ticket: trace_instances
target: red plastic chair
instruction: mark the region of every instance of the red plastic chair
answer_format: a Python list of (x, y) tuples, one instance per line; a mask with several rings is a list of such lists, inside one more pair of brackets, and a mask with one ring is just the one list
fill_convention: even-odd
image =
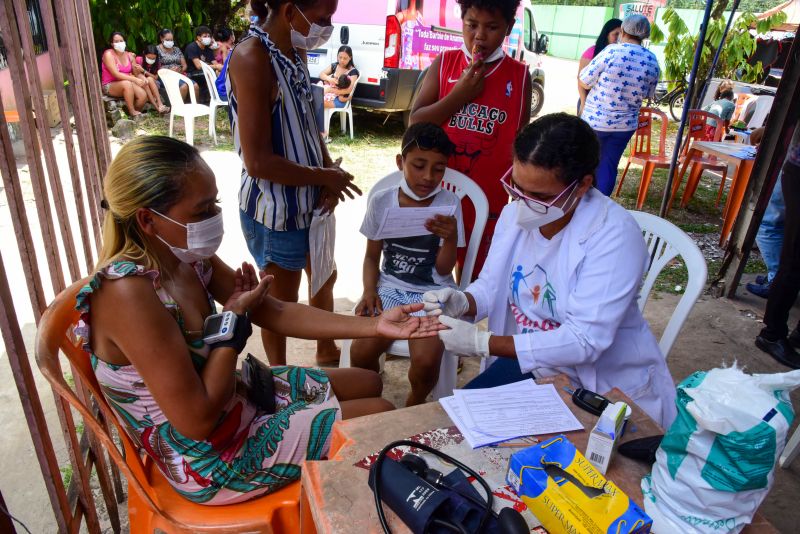
[[(644, 203), (654, 170), (660, 168), (669, 168), (670, 160), (666, 155), (665, 142), (666, 144), (668, 118), (664, 112), (654, 108), (644, 107), (640, 109), (638, 120), (638, 126), (631, 143), (631, 152), (617, 188), (616, 196), (619, 196), (624, 180), (629, 168), (632, 163), (642, 166), (642, 172), (637, 199), (636, 209), (640, 210)], [(658, 117), (660, 125), (658, 152), (654, 154), (652, 150), (653, 117)]]
[[(89, 356), (78, 344), (73, 335), (73, 328), (78, 318), (75, 303), (76, 294), (88, 281), (81, 280), (59, 294), (43, 315), (37, 332), (35, 353), (39, 368), (58, 396), (66, 401), (82, 416), (86, 428), (93, 432), (112, 460), (127, 479), (129, 491), (128, 509), (131, 534), (152, 533), (157, 529), (170, 533), (211, 532), (218, 533), (248, 532), (269, 533), (288, 533), (299, 532), (299, 512), (300, 482), (295, 482), (269, 495), (233, 505), (207, 506), (192, 502), (179, 495), (170, 485), (149, 457), (142, 458), (137, 448), (120, 425), (101, 392), (92, 368)], [(83, 384), (91, 395), (79, 395), (65, 381), (59, 360), (59, 351), (63, 352), (70, 362), (77, 377), (76, 384)], [(123, 447), (121, 451), (103, 422), (113, 421)], [(99, 416), (94, 415), (92, 400), (99, 410)]]
[[(704, 156), (696, 152), (690, 152), (695, 141), (709, 141), (718, 142), (722, 140), (725, 131), (724, 122), (719, 116), (702, 110), (690, 110), (687, 124), (688, 130), (679, 160), (681, 164), (679, 174), (673, 182), (673, 187), (667, 212), (670, 208), (682, 181), (686, 168), (690, 166), (689, 177), (681, 201), (681, 207), (685, 208), (696, 190), (704, 170), (713, 170), (720, 171), (722, 175), (715, 206), (718, 207), (726, 182), (728, 165), (712, 156)], [(709, 119), (716, 121), (716, 127), (712, 127), (708, 123)]]

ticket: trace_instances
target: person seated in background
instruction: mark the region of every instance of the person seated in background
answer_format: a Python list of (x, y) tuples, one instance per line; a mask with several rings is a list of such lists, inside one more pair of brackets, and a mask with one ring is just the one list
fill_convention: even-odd
[[(232, 31), (227, 28), (222, 28), (216, 34), (216, 42), (218, 42), (220, 47), (217, 54), (216, 59), (218, 63), (223, 64), (216, 79), (215, 84), (218, 94), (223, 101), (227, 101), (227, 89), (225, 85), (226, 73), (227, 72), (228, 60), (235, 44), (235, 37)], [(230, 119), (230, 110), (228, 112)]]
[(324, 108), (343, 108), (346, 104), (350, 93), (351, 81), (347, 74), (341, 74), (335, 82), (325, 85), (324, 90)]
[[(724, 131), (726, 135), (730, 127), (730, 121), (735, 110), (734, 95), (733, 89), (725, 88), (717, 94), (716, 100), (702, 109), (713, 114), (723, 119)], [(713, 119), (709, 119), (706, 125), (706, 136), (711, 139), (713, 136), (717, 127), (717, 121)]]
[[(466, 387), (491, 387), (530, 378), (566, 374), (573, 385), (602, 393), (618, 387), (665, 429), (676, 416), (674, 383), (657, 341), (638, 307), (639, 290), (650, 259), (639, 225), (628, 211), (593, 187), (599, 156), (599, 142), (591, 127), (581, 119), (563, 112), (540, 117), (520, 131), (513, 145), (514, 161), (501, 181), (513, 201), (501, 212), (486, 263), (479, 277), (464, 292), (449, 288), (427, 292), (423, 297), (429, 313), (441, 313), (440, 321), (451, 329), (438, 332), (447, 350), (456, 354), (489, 358), (488, 368)], [(482, 331), (473, 323), (488, 317), (490, 332)], [(455, 319), (464, 316), (472, 322)]]
[(141, 56), (136, 56), (136, 63), (141, 68), (141, 72), (136, 76), (143, 79), (148, 83), (145, 87), (150, 103), (154, 106), (159, 113), (166, 113), (170, 111), (170, 108), (162, 103), (160, 92), (160, 88), (158, 84), (157, 72), (159, 68), (157, 61), (157, 50), (155, 45), (148, 45), (145, 49)]
[(145, 79), (137, 77), (134, 71), (135, 57), (133, 53), (126, 51), (126, 44), (124, 35), (120, 32), (113, 32), (109, 39), (110, 47), (102, 54), (101, 73), (102, 94), (112, 97), (124, 99), (130, 118), (135, 119), (139, 117), (148, 97), (145, 87), (147, 83)]
[[(259, 280), (253, 267), (245, 263), (235, 271), (215, 255), (224, 235), (215, 176), (195, 147), (169, 137), (140, 136), (125, 144), (111, 164), (103, 182), (104, 201), (103, 247), (90, 282), (78, 293), (76, 305), (81, 317), (75, 332), (91, 357), (96, 378), (125, 432), (149, 456), (175, 490), (194, 503), (217, 505), (237, 503), (271, 492), (299, 478), (302, 461), (327, 457), (333, 421), (394, 409), (381, 395), (382, 386), (379, 374), (361, 369), (321, 369), (279, 366), (264, 368), (260, 376), (274, 385), (270, 397), (249, 392), (236, 371), (238, 357), (252, 332), (251, 323), (297, 338), (419, 338), (435, 336), (439, 321), (408, 315), (423, 309), (421, 304), (399, 307), (372, 318), (339, 315), (296, 303), (282, 302), (266, 294), (273, 277), (262, 274)], [(231, 338), (206, 342), (205, 320), (216, 313), (216, 301), (236, 316)]]
[[(344, 45), (339, 47), (337, 54), (337, 61), (324, 69), (320, 74), (319, 78), (325, 88), (335, 88), (339, 91), (338, 95), (345, 97), (351, 93), (347, 89), (357, 82), (360, 74), (353, 61), (353, 52), (351, 47)], [(315, 107), (317, 123), (322, 137), (326, 142), (330, 141), (327, 130), (327, 124), (323, 124), (324, 120), (324, 108), (344, 107), (346, 100), (338, 99), (324, 95), (322, 99), (315, 98)], [(343, 75), (349, 78), (350, 82), (343, 90), (337, 88)], [(335, 104), (338, 100), (340, 105)], [(326, 93), (331, 91), (326, 90)]]
[(187, 70), (186, 75), (200, 86), (200, 103), (208, 103), (210, 98), (207, 85), (201, 64), (204, 63), (210, 66), (218, 73), (222, 69), (222, 65), (218, 63), (215, 58), (215, 52), (211, 48), (212, 41), (211, 30), (206, 26), (199, 26), (195, 31), (195, 40), (185, 47), (185, 51), (187, 62)]
[[(168, 69), (186, 75), (188, 66), (186, 60), (180, 48), (175, 45), (173, 33), (170, 29), (165, 28), (158, 33), (160, 44), (156, 46), (157, 56), (157, 61), (160, 69)], [(188, 96), (189, 86), (182, 80), (179, 84), (182, 98), (186, 100)], [(199, 85), (195, 82), (193, 88), (197, 99), (199, 96)], [(163, 87), (163, 82), (159, 77), (158, 81), (159, 87)]]
[[(452, 273), (456, 260), (456, 248), (464, 246), (464, 232), (459, 199), (455, 194), (441, 187), (448, 160), (455, 147), (440, 126), (429, 123), (418, 123), (409, 127), (403, 136), (401, 153), (396, 156), (397, 167), (405, 175), (398, 184), (387, 189), (372, 192), (360, 231), (368, 240), (363, 266), (364, 291), (355, 311), (356, 315), (377, 316), (399, 306), (421, 303), (424, 291), (446, 287), (457, 288)], [(409, 340), (410, 364), (408, 374), (411, 390), (406, 399), (406, 406), (422, 404), (437, 382), (444, 347), (437, 337)], [(382, 239), (379, 230), (387, 210), (399, 208), (441, 207), (442, 213), (454, 208), (454, 215), (437, 215), (426, 222), (427, 234), (411, 237)], [(351, 362), (353, 366), (379, 371), (379, 357), (391, 346), (391, 341), (384, 338), (355, 339), (351, 347)]]
[(224, 27), (219, 29), (215, 32), (214, 41), (218, 46), (215, 50), (215, 59), (217, 63), (224, 66), (224, 64), (235, 44), (235, 36), (232, 30), (226, 27)]

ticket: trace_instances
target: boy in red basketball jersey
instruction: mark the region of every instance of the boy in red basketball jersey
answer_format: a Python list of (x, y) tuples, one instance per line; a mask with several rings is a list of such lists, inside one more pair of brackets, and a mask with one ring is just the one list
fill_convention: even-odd
[[(446, 51), (433, 61), (412, 110), (411, 123), (428, 122), (441, 125), (456, 146), (455, 152), (448, 161), (448, 166), (467, 175), (481, 187), (489, 201), (489, 216), (472, 277), (477, 278), (487, 254), (498, 216), (509, 200), (499, 180), (512, 165), (512, 145), (517, 132), (530, 122), (531, 81), (527, 66), (506, 55), (503, 50), (503, 40), (511, 32), (520, 0), (456, 0), (461, 8), (464, 43), (460, 49)], [(469, 203), (463, 204), (463, 218), (466, 231), (470, 233), (474, 223), (475, 211)], [(463, 266), (464, 249), (459, 249), (458, 267)]]

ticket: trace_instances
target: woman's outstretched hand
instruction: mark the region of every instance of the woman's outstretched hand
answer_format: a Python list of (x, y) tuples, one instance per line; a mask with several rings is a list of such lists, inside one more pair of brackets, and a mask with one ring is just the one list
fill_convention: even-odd
[(447, 328), (439, 322), (438, 318), (433, 316), (417, 317), (408, 314), (422, 310), (423, 304), (419, 303), (400, 306), (386, 310), (378, 317), (376, 330), (379, 336), (392, 339), (412, 339), (436, 336), (438, 331)]
[(270, 285), (274, 277), (261, 272), (261, 280), (259, 281), (254, 268), (251, 264), (244, 262), (241, 267), (236, 270), (234, 290), (223, 307), (224, 311), (232, 311), (238, 315), (244, 314), (261, 304), (267, 295)]

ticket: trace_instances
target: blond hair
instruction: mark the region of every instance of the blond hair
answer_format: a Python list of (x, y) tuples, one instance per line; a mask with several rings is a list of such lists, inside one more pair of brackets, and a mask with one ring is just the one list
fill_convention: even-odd
[(102, 227), (103, 243), (96, 267), (96, 271), (115, 260), (125, 259), (142, 265), (149, 269), (159, 269), (160, 265), (155, 254), (148, 247), (148, 242), (136, 220), (137, 209), (150, 208), (164, 213), (180, 200), (185, 178), (201, 161), (198, 150), (183, 142), (164, 136), (142, 136), (129, 141), (120, 151), (108, 169), (103, 183), (104, 199), (103, 206), (106, 210)]

